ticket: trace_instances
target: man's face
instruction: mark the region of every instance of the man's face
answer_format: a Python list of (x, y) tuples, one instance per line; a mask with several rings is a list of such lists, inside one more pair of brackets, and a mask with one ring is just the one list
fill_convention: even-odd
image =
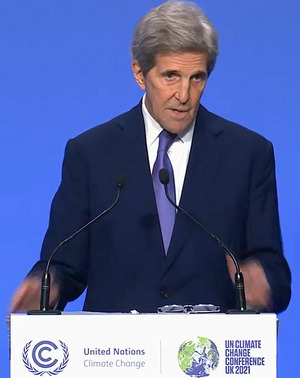
[(207, 55), (204, 53), (174, 53), (158, 55), (154, 67), (144, 76), (137, 62), (133, 62), (133, 70), (135, 78), (140, 88), (146, 91), (145, 103), (148, 110), (152, 117), (165, 129), (173, 133), (179, 133), (188, 127), (195, 118), (199, 106), (199, 102), (205, 88), (207, 80)]

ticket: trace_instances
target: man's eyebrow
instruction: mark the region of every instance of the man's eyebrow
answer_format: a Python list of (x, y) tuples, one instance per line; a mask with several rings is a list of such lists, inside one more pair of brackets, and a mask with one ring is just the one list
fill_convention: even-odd
[(199, 75), (203, 77), (207, 77), (207, 72), (200, 70), (198, 70), (191, 75), (192, 76), (194, 76)]
[(178, 74), (181, 72), (179, 70), (173, 69), (164, 69), (162, 72), (162, 74), (171, 73)]
[[(173, 74), (181, 74), (181, 71), (180, 70), (172, 69), (166, 69), (161, 72), (162, 75), (169, 73), (168, 74), (172, 73)], [(198, 75), (202, 76), (203, 77), (207, 77), (207, 73), (206, 72), (201, 70), (198, 70), (196, 71), (190, 75), (192, 77)]]

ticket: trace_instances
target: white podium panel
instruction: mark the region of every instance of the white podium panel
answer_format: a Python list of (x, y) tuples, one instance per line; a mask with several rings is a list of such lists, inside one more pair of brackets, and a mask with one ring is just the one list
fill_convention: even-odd
[(246, 315), (202, 314), (101, 314), (84, 313), (76, 314), (66, 313), (62, 315), (43, 315), (31, 316), (16, 314), (11, 315), (11, 378), (21, 378), (58, 376), (60, 378), (118, 378), (174, 378), (205, 377), (218, 378), (231, 377), (276, 378), (276, 368), (277, 320), (275, 314)]

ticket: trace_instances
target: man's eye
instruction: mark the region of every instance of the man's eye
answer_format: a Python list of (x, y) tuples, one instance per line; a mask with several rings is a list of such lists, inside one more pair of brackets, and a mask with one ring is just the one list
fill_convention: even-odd
[(202, 81), (203, 80), (203, 76), (199, 74), (200, 75), (196, 75), (192, 78), (196, 81)]
[(169, 72), (165, 74), (165, 78), (171, 80), (169, 79), (174, 79), (175, 78), (175, 74), (171, 72)]

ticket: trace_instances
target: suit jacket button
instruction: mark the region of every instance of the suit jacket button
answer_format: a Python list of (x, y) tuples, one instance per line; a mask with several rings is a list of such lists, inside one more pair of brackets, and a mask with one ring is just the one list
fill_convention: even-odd
[(160, 294), (161, 294), (162, 297), (166, 299), (170, 297), (171, 295), (171, 294), (163, 290), (162, 290)]

